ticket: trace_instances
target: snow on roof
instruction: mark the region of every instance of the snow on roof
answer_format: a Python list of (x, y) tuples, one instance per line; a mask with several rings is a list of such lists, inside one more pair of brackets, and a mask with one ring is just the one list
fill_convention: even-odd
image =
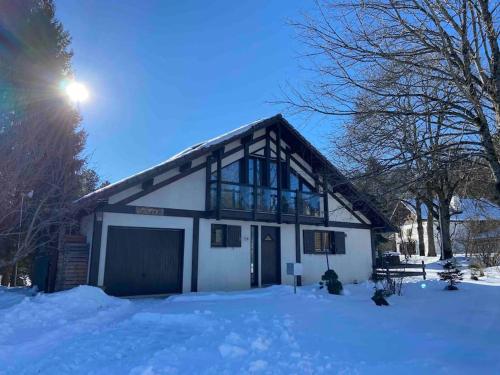
[[(456, 208), (451, 210), (451, 220), (454, 221), (481, 220), (500, 220), (500, 207), (487, 199), (459, 198), (454, 197)], [(411, 211), (412, 214), (416, 214), (415, 205), (415, 198), (401, 202)], [(428, 219), (428, 210), (427, 205), (422, 204), (421, 209), (422, 217), (423, 221)], [(433, 204), (438, 205), (437, 199)]]
[(92, 192), (80, 198), (76, 201), (77, 203), (99, 195), (106, 191), (112, 190), (132, 179), (145, 175), (159, 168), (164, 167), (169, 164), (196, 151), (207, 149), (213, 146), (220, 144), (249, 130), (253, 127), (267, 120), (269, 120), (275, 117), (282, 117), (279, 113), (278, 115), (268, 118), (264, 118), (242, 126), (223, 134), (205, 141), (197, 143), (179, 152), (163, 162), (113, 183)]
[(167, 160), (167, 162), (170, 162), (188, 154), (194, 151), (209, 148), (209, 147), (223, 142), (236, 136), (246, 132), (253, 126), (259, 124), (266, 119), (261, 119), (248, 124), (247, 124), (228, 132), (213, 138), (197, 144), (191, 146), (176, 154)]

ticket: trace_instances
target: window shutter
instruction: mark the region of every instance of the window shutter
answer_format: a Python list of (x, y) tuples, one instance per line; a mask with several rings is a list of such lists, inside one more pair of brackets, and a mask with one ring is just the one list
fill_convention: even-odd
[(230, 247), (241, 247), (241, 226), (237, 226), (229, 225), (227, 227), (227, 246)]
[(304, 230), (303, 233), (303, 244), (304, 254), (310, 254), (314, 253), (314, 235), (315, 231), (311, 230)]
[(345, 232), (341, 232), (335, 231), (334, 234), (335, 254), (344, 254), (346, 253), (345, 244), (345, 239), (346, 235)]

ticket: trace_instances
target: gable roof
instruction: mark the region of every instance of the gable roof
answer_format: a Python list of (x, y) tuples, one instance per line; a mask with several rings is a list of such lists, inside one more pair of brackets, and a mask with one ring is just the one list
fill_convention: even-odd
[(215, 151), (236, 140), (271, 126), (279, 126), (285, 130), (282, 139), (291, 146), (295, 144), (302, 152), (301, 157), (309, 163), (314, 168), (326, 170), (331, 185), (354, 205), (356, 210), (362, 213), (371, 221), (373, 226), (381, 230), (394, 231), (395, 229), (386, 217), (372, 204), (368, 198), (357, 190), (334, 165), (285, 119), (281, 114), (250, 123), (214, 138), (193, 145), (176, 154), (165, 161), (157, 165), (88, 194), (79, 199), (75, 202), (82, 207), (105, 200), (110, 196), (130, 187), (136, 185), (174, 168), (178, 167), (203, 155)]
[[(465, 221), (472, 220), (476, 221), (487, 220), (500, 220), (500, 207), (488, 200), (483, 198), (479, 199), (469, 198), (460, 198), (456, 197), (455, 202), (456, 208), (450, 207), (451, 219), (453, 221)], [(406, 201), (401, 201), (405, 207), (409, 210), (412, 215), (416, 215), (415, 203), (415, 199), (411, 199)], [(421, 210), (422, 220), (428, 220), (428, 210), (427, 205), (423, 204), (422, 203)], [(434, 203), (438, 205), (437, 199)]]

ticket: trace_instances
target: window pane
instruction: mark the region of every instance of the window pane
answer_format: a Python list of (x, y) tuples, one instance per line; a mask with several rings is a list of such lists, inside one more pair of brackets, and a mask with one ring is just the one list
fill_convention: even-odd
[(314, 250), (317, 252), (321, 252), (322, 248), (322, 233), (318, 231), (317, 230), (314, 234)]
[(248, 183), (251, 185), (253, 185), (254, 181), (254, 171), (256, 159), (249, 159), (248, 168)]
[(270, 162), (270, 184), (268, 184), (272, 187), (277, 187), (277, 163), (275, 162)]
[(290, 190), (298, 190), (299, 188), (299, 179), (297, 175), (293, 172), (291, 172), (290, 175)]
[(240, 179), (240, 165), (239, 161), (236, 161), (222, 168), (222, 172), (221, 170), (222, 176), (222, 181), (229, 182), (239, 183)]

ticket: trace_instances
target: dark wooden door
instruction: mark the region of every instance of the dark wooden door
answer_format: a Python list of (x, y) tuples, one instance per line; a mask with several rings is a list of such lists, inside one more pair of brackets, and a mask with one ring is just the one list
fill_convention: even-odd
[(147, 228), (120, 227), (110, 226), (108, 230), (104, 284), (106, 292), (111, 295), (120, 296), (178, 293), (182, 292), (183, 243), (184, 235), (184, 230)]
[(280, 227), (261, 226), (261, 261), (262, 285), (279, 284), (281, 283), (280, 248)]

